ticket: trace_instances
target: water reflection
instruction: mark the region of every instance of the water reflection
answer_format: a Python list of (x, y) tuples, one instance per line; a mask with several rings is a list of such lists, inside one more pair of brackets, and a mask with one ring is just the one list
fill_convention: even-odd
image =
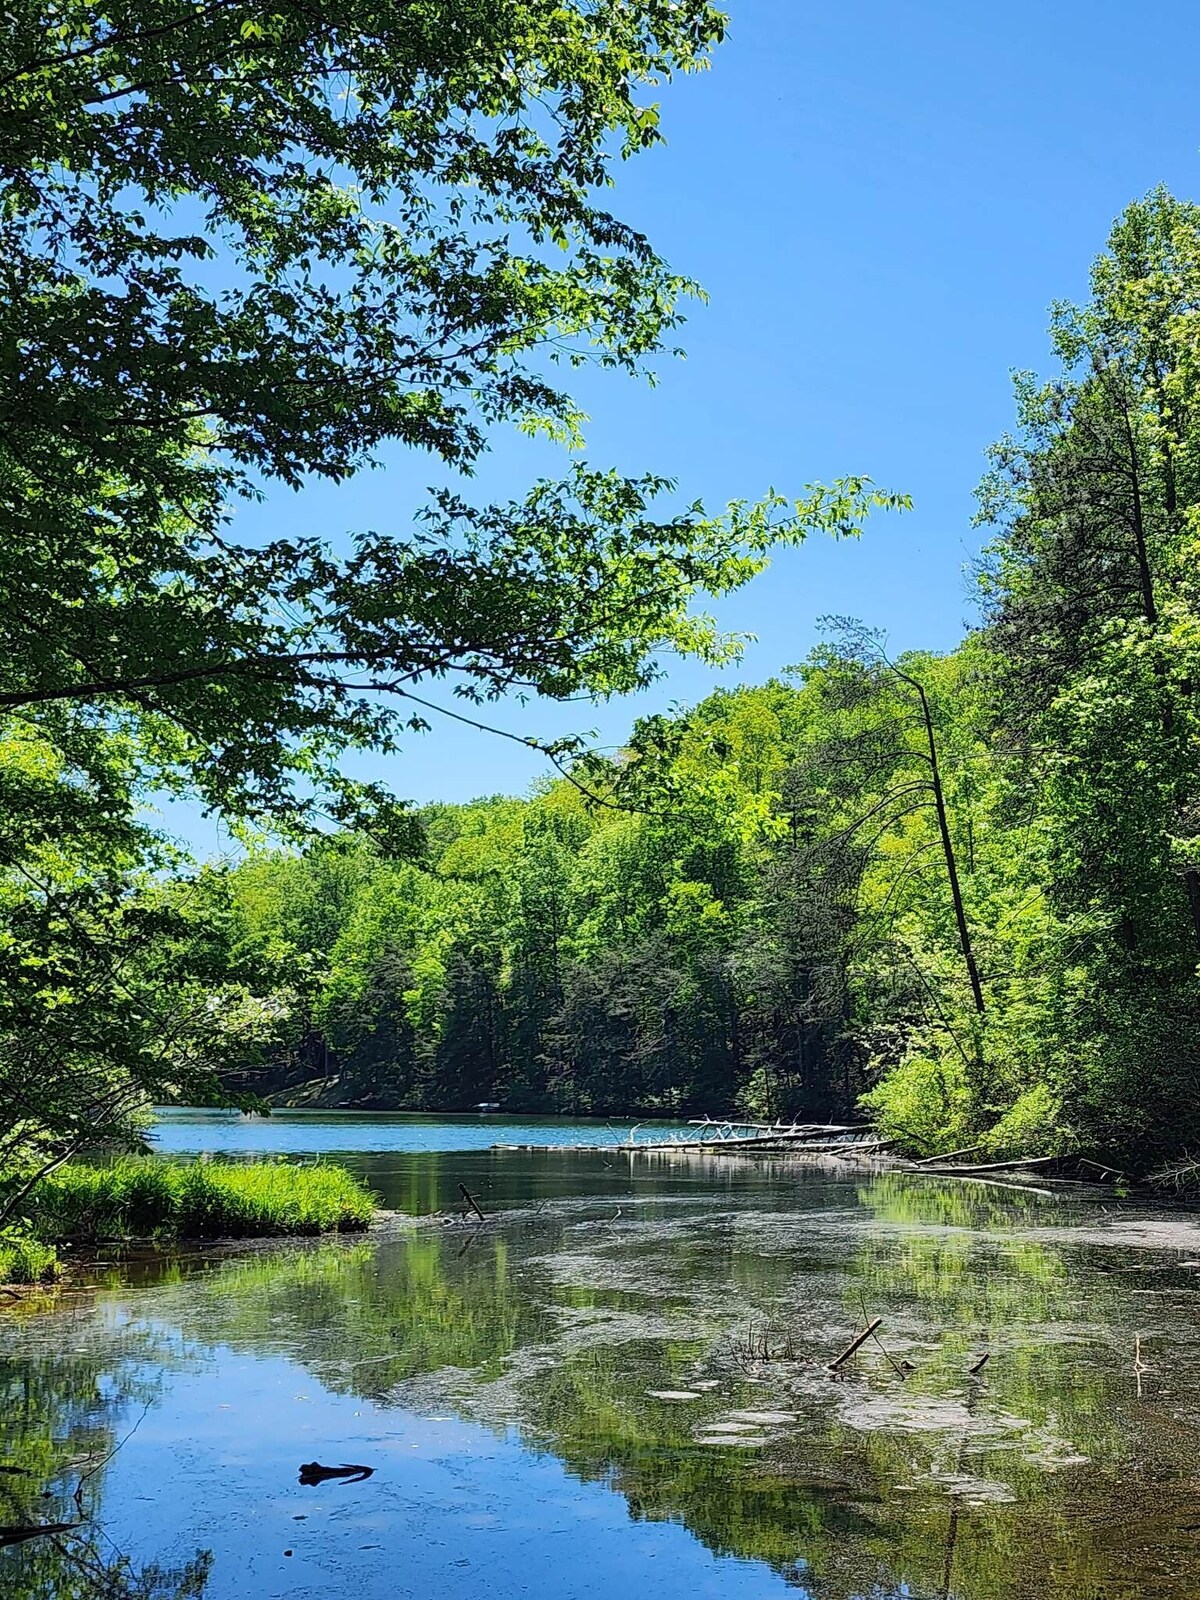
[[(452, 1435), (471, 1463), (471, 1497), (495, 1491), (494, 1521), (522, 1520), (528, 1594), (571, 1595), (549, 1556), (572, 1518), (599, 1517), (586, 1486), (620, 1495), (636, 1529), (670, 1524), (720, 1560), (721, 1594), (798, 1591), (822, 1600), (1184, 1600), (1200, 1591), (1198, 1441), (1192, 1394), (1200, 1362), (1186, 1224), (1175, 1251), (1140, 1249), (1097, 1213), (1021, 1195), (885, 1176), (853, 1184), (709, 1162), (606, 1174), (591, 1158), (573, 1157), (554, 1193), (555, 1163), (535, 1157), (504, 1169), (504, 1194), (521, 1199), (476, 1229), (452, 1217), (371, 1237), (142, 1264), (143, 1287), (130, 1291), (128, 1263), (73, 1310), (30, 1322), (5, 1344), (0, 1460), (21, 1464), (62, 1509), (80, 1458), (103, 1458), (142, 1406), (179, 1416), (215, 1539), (214, 1585), (239, 1559), (246, 1497), (275, 1495), (314, 1449), (302, 1404), (322, 1407), (316, 1444), (358, 1461), (364, 1449), (421, 1452), (432, 1424), (489, 1430)], [(370, 1565), (370, 1529), (383, 1538), (444, 1512), (447, 1542), (463, 1536), (446, 1495), (384, 1466), (365, 1505), (328, 1496), (297, 1522), (328, 1509), (330, 1539), (345, 1525), (331, 1593), (390, 1594)], [(136, 1472), (166, 1472), (167, 1424), (154, 1436), (138, 1434), (94, 1478), (94, 1494), (118, 1520)], [(628, 1532), (625, 1577), (668, 1597), (699, 1592), (692, 1568), (666, 1569)], [(56, 1591), (49, 1547), (8, 1561), (22, 1598)], [(883, 1317), (878, 1336), (836, 1377), (827, 1367), (866, 1315)], [(430, 1583), (446, 1581), (431, 1536), (404, 1557)], [(424, 1211), (450, 1180), (440, 1162), (408, 1191)], [(550, 1456), (581, 1486), (577, 1502), (543, 1488)], [(618, 1581), (614, 1554), (592, 1572), (597, 1594)], [(477, 1439), (497, 1440), (495, 1465)]]
[[(105, 1539), (97, 1516), (107, 1462), (160, 1396), (169, 1371), (187, 1358), (178, 1340), (155, 1340), (141, 1328), (124, 1327), (117, 1339), (91, 1316), (55, 1318), (61, 1342), (53, 1351), (41, 1346), (0, 1357), (0, 1575), (6, 1600), (198, 1600), (205, 1587), (211, 1560), (206, 1551), (173, 1566), (134, 1562)], [(59, 1531), (33, 1534), (48, 1527)]]

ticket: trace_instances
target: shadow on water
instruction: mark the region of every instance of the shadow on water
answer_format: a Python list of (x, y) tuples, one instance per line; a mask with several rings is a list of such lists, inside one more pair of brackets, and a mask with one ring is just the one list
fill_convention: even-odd
[[(593, 1595), (623, 1587), (662, 1596), (806, 1594), (826, 1600), (1188, 1600), (1200, 1591), (1200, 1413), (1197, 1408), (1200, 1223), (888, 1175), (858, 1180), (714, 1158), (627, 1162), (588, 1154), (362, 1153), (355, 1159), (394, 1205), (427, 1218), (362, 1238), (113, 1264), (52, 1312), (0, 1328), (4, 1398), (0, 1458), (51, 1489), (46, 1515), (63, 1509), (82, 1462), (105, 1462), (88, 1485), (109, 1538), (141, 1559), (214, 1550), (209, 1595)], [(4, 1595), (85, 1595), (54, 1574), (54, 1548), (0, 1552)], [(371, 1463), (370, 1483), (296, 1487), (299, 1462)], [(486, 1224), (436, 1218), (462, 1180), (485, 1197)], [(883, 1317), (878, 1335), (836, 1376), (827, 1367), (868, 1315)], [(197, 1588), (200, 1568), (168, 1579)]]

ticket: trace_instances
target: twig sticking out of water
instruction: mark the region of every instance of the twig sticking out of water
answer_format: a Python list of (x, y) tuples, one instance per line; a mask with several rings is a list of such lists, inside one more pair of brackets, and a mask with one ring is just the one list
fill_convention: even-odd
[(836, 1372), (848, 1361), (875, 1332), (882, 1322), (882, 1317), (875, 1317), (868, 1324), (865, 1330), (856, 1336), (834, 1361), (829, 1364), (829, 1372)]
[(769, 1324), (765, 1324), (759, 1329), (751, 1323), (744, 1338), (734, 1346), (733, 1357), (740, 1366), (747, 1368), (765, 1363), (800, 1360), (790, 1332), (775, 1335)]
[[(867, 1329), (873, 1341), (878, 1347), (893, 1370), (903, 1381), (915, 1368), (912, 1363), (902, 1359), (898, 1362), (883, 1345), (874, 1330), (878, 1326), (882, 1319), (876, 1318)], [(864, 1298), (860, 1295), (860, 1307), (862, 1311), (864, 1322), (870, 1322)]]
[(487, 1220), (485, 1214), (465, 1184), (460, 1182), (457, 1188), (470, 1209), (481, 1222)]
[(974, 1376), (979, 1375), (990, 1359), (991, 1351), (985, 1351), (977, 1361), (968, 1369), (969, 1375)]
[(906, 1379), (916, 1369), (914, 1364), (902, 1358), (898, 1360), (892, 1356), (873, 1331), (871, 1335), (873, 1341), (878, 1347), (893, 1370), (901, 1380)]

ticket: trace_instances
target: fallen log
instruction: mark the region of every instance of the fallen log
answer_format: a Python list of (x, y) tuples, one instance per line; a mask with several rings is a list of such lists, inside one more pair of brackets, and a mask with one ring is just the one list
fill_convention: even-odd
[[(769, 1147), (790, 1148), (814, 1148), (817, 1135), (809, 1130), (795, 1132), (787, 1131), (755, 1135), (745, 1138), (716, 1140), (712, 1139), (680, 1139), (661, 1141), (649, 1141), (594, 1148), (643, 1151), (728, 1150)], [(821, 1133), (840, 1134), (843, 1129), (821, 1129)]]
[[(537, 1152), (614, 1153), (645, 1152), (734, 1151), (748, 1149), (803, 1149), (815, 1151), (819, 1148), (817, 1141), (822, 1135), (851, 1135), (869, 1130), (870, 1125), (822, 1126), (816, 1128), (786, 1129), (739, 1138), (715, 1139), (694, 1138), (622, 1142), (598, 1145), (495, 1144), (491, 1148), (504, 1151)], [(846, 1138), (838, 1147), (853, 1148), (853, 1138)]]
[(1036, 1158), (1025, 1158), (987, 1163), (950, 1166), (934, 1166), (927, 1163), (919, 1163), (921, 1171), (940, 1176), (971, 1176), (996, 1171), (1015, 1171), (1058, 1163), (1062, 1158), (1058, 1156), (1045, 1156)]
[(824, 1152), (840, 1155), (849, 1155), (865, 1153), (875, 1153), (893, 1148), (898, 1141), (893, 1139), (850, 1141), (819, 1147)]
[(726, 1156), (744, 1154), (752, 1156), (767, 1156), (852, 1155), (858, 1153), (875, 1154), (895, 1141), (861, 1141), (847, 1140), (825, 1144), (794, 1140), (781, 1141), (765, 1139), (761, 1140), (733, 1140), (700, 1144), (646, 1145), (632, 1147), (634, 1151), (700, 1153)]
[(914, 1165), (923, 1167), (933, 1164), (950, 1162), (957, 1158), (975, 1153), (985, 1147), (981, 1144), (977, 1143), (973, 1145), (957, 1149), (938, 1155), (915, 1160)]
[(756, 1130), (765, 1134), (788, 1136), (817, 1136), (828, 1134), (870, 1131), (874, 1125), (867, 1122), (852, 1124), (832, 1124), (775, 1122), (770, 1124), (758, 1122), (742, 1122), (717, 1118), (688, 1119), (687, 1127), (742, 1128)]

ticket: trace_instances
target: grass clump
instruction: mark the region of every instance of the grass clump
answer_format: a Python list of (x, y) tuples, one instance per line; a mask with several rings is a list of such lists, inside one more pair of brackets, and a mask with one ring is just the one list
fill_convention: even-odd
[(59, 1268), (57, 1253), (52, 1246), (23, 1234), (0, 1234), (0, 1284), (14, 1284), (29, 1285), (53, 1281), (58, 1276)]
[(239, 1163), (195, 1162), (180, 1164), (153, 1157), (122, 1159), (108, 1166), (66, 1165), (43, 1181), (35, 1194), (35, 1229), (43, 1238), (84, 1243), (117, 1238), (201, 1239), (254, 1237), (360, 1230), (367, 1227), (375, 1210), (371, 1195), (349, 1172), (332, 1165), (295, 1166), (280, 1162)]

